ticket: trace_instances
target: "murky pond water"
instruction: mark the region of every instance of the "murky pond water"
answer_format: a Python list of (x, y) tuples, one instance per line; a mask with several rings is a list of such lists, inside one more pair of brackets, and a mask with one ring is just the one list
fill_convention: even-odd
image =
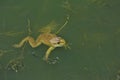
[[(0, 80), (120, 80), (120, 52), (120, 9), (120, 0), (33, 0), (26, 0), (22, 1), (14, 0), (1, 0), (0, 3), (0, 45)], [(56, 35), (62, 37), (68, 44), (70, 49), (66, 49), (62, 47), (57, 49), (53, 50), (49, 57), (49, 62), (47, 63), (42, 59), (45, 53), (49, 47), (45, 45), (41, 45), (33, 49), (28, 42), (23, 47), (19, 48), (14, 48), (13, 45), (21, 41), (25, 37), (29, 35), (36, 39), (40, 33), (39, 30), (50, 23), (50, 22), (55, 21), (57, 25), (55, 30), (57, 30), (64, 24), (68, 15), (69, 17), (68, 24)], [(30, 27), (31, 33), (29, 30)], [(55, 35), (55, 31), (53, 32)], [(52, 26), (54, 25), (49, 25)]]

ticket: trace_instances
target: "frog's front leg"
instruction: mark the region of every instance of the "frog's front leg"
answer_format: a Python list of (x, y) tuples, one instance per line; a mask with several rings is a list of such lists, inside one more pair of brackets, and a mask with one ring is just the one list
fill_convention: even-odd
[(55, 49), (55, 47), (50, 47), (46, 52), (44, 59), (46, 61), (48, 61), (48, 58), (51, 52), (51, 51)]
[(29, 42), (29, 44), (32, 45), (30, 46), (34, 48), (40, 45), (41, 43), (41, 38), (39, 36), (36, 41), (30, 36), (28, 36), (24, 38), (20, 43), (12, 45), (14, 46), (12, 47), (18, 48), (23, 46), (25, 42)]

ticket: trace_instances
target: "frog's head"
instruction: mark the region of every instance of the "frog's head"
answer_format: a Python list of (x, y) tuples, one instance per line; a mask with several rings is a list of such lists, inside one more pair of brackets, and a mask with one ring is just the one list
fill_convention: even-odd
[(53, 47), (61, 47), (65, 46), (66, 42), (65, 40), (60, 37), (54, 37), (56, 38), (52, 38), (50, 41), (50, 43), (51, 43)]

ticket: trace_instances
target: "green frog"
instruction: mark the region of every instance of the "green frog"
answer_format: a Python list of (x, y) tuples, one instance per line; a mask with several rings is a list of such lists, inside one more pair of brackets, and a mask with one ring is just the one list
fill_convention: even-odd
[(28, 42), (32, 48), (35, 48), (41, 45), (41, 44), (45, 44), (45, 45), (49, 46), (48, 50), (47, 50), (43, 59), (46, 61), (48, 61), (48, 58), (52, 50), (53, 51), (55, 48), (60, 47), (65, 47), (66, 46), (66, 42), (65, 39), (64, 39), (61, 37), (57, 36), (57, 35), (60, 31), (60, 29), (61, 31), (64, 26), (65, 28), (65, 26), (68, 22), (67, 20), (65, 23), (55, 34), (50, 31), (52, 31), (52, 27), (51, 29), (52, 25), (48, 25), (44, 28), (39, 31), (42, 32), (37, 38), (36, 41), (32, 36), (28, 36), (24, 38), (20, 41), (20, 43), (12, 45), (16, 48), (19, 48), (23, 46), (25, 42)]

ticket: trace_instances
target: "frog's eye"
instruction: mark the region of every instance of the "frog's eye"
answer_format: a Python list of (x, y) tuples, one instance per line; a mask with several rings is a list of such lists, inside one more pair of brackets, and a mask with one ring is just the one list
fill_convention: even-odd
[(60, 42), (57, 42), (57, 44), (60, 44)]
[(50, 41), (51, 44), (55, 47), (61, 47), (65, 45), (65, 40), (60, 37), (54, 37), (56, 38), (52, 38)]

